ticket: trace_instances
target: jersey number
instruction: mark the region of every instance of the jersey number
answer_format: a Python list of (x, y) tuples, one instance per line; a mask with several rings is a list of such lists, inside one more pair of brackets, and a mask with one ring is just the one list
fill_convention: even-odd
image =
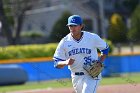
[(90, 64), (92, 60), (91, 56), (87, 56), (89, 57), (85, 57), (84, 60), (85, 61), (84, 64)]

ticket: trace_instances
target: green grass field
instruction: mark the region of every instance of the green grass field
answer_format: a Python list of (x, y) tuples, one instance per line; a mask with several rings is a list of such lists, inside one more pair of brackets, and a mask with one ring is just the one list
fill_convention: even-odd
[[(61, 88), (68, 87), (72, 87), (71, 80), (69, 79), (64, 79), (62, 80), (56, 80), (50, 81), (36, 82), (32, 82), (21, 85), (4, 86), (0, 86), (0, 93), (4, 93), (8, 91), (12, 91), (25, 90), (36, 89), (40, 89), (55, 88)], [(119, 77), (114, 77), (106, 78), (104, 77), (101, 82), (101, 85), (105, 85), (116, 84), (130, 84), (135, 85), (139, 83), (140, 83), (140, 74), (136, 74), (134, 75), (127, 75)]]

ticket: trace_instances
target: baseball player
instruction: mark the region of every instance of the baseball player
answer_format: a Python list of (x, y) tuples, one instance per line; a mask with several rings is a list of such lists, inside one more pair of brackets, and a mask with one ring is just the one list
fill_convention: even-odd
[[(70, 31), (70, 33), (63, 38), (58, 45), (53, 58), (55, 62), (54, 61), (54, 66), (57, 68), (63, 68), (64, 66), (68, 66), (69, 70), (70, 68), (71, 74), (73, 87), (76, 93), (96, 93), (96, 90), (101, 79), (101, 74), (94, 78), (89, 75), (86, 70), (83, 69), (83, 64), (85, 64), (92, 61), (93, 60), (98, 60), (101, 62), (103, 62), (108, 54), (109, 47), (107, 43), (103, 40), (96, 34), (84, 31), (82, 31), (83, 27), (83, 22), (82, 18), (78, 15), (73, 15), (68, 18), (68, 23), (67, 25)], [(101, 52), (101, 56), (99, 58), (98, 55), (97, 50), (98, 48)]]

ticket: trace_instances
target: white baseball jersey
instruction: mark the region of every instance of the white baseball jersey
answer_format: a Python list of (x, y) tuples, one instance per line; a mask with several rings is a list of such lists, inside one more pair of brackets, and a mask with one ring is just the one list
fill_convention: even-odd
[(60, 60), (66, 60), (70, 58), (76, 59), (75, 60), (75, 61), (73, 65), (69, 66), (69, 69), (73, 72), (80, 72), (84, 71), (83, 67), (83, 63), (86, 62), (88, 62), (94, 60), (98, 60), (98, 57), (97, 48), (101, 50), (103, 50), (107, 48), (108, 48), (108, 46), (97, 34), (91, 33), (85, 31), (81, 31), (83, 32), (83, 34), (80, 40), (78, 40), (78, 41), (73, 38), (70, 33), (65, 37), (61, 40), (56, 50), (54, 55), (54, 59), (59, 61)]
[[(72, 37), (71, 33), (70, 33), (60, 41), (54, 55), (55, 65), (57, 65), (57, 62), (62, 61), (64, 61), (70, 58), (73, 58), (75, 60), (73, 64), (69, 66), (69, 68), (71, 71), (72, 80), (73, 86), (76, 92), (77, 93), (96, 93), (96, 90), (99, 82), (101, 78), (101, 74), (96, 78), (94, 79), (90, 76), (88, 74), (83, 68), (83, 64), (89, 62), (91, 62), (93, 60), (98, 60), (98, 56), (97, 49), (101, 50), (105, 50), (109, 47), (108, 46), (105, 41), (100, 38), (97, 34), (91, 33), (84, 31), (82, 31), (83, 34), (80, 40), (76, 40)], [(75, 74), (77, 72), (82, 72), (85, 74), (81, 76), (80, 75), (80, 79), (79, 76)]]

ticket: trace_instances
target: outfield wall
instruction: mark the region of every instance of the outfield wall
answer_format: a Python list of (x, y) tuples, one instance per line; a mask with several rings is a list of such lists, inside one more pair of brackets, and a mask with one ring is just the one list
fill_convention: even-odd
[(131, 73), (135, 73), (140, 72), (140, 55), (127, 55), (123, 56), (109, 56), (105, 61), (105, 68), (102, 74), (104, 75), (102, 76), (109, 76), (115, 74), (120, 74)]
[[(8, 61), (3, 62), (5, 61), (0, 61), (0, 66), (11, 65), (15, 65), (20, 67), (24, 69), (28, 76), (28, 81), (36, 81), (47, 80), (51, 80), (65, 78), (70, 78), (70, 72), (67, 67), (66, 67), (62, 69), (58, 69), (54, 68), (54, 65), (52, 59), (48, 60), (44, 61), (46, 60), (39, 61), (38, 58), (36, 61), (35, 58), (33, 62), (33, 60), (27, 61), (27, 60), (23, 62), (24, 61), (17, 61), (17, 62), (13, 60), (11, 62), (11, 59), (9, 63)], [(126, 55), (124, 56), (109, 56), (105, 61), (105, 68), (102, 74), (104, 75), (102, 76), (109, 76), (113, 74), (120, 73), (125, 73), (140, 72), (140, 55)], [(1, 76), (5, 75), (3, 74), (7, 74), (11, 75), (8, 73), (2, 72), (4, 73), (0, 74), (0, 80), (2, 80)], [(13, 74), (16, 75), (16, 74), (17, 73)], [(18, 74), (17, 77), (19, 77)]]

